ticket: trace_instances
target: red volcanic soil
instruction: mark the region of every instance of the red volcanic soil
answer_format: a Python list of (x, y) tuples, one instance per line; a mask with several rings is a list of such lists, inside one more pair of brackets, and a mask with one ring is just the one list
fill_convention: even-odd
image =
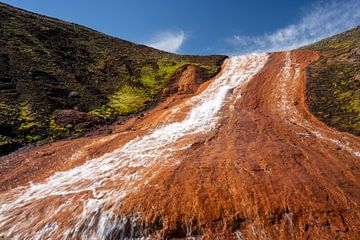
[[(209, 82), (202, 83), (196, 69), (190, 67), (173, 87), (177, 92), (141, 117), (135, 117), (112, 127), (112, 133), (53, 143), (0, 158), (0, 222), (0, 237), (71, 239), (83, 238), (118, 239), (143, 237), (168, 239), (193, 237), (207, 239), (360, 239), (360, 138), (347, 133), (338, 132), (316, 119), (307, 109), (305, 95), (306, 66), (318, 59), (318, 53), (313, 51), (293, 51), (269, 54), (266, 64), (243, 85), (230, 89), (218, 115), (214, 119), (217, 125), (198, 126), (200, 131), (184, 132), (184, 136), (172, 142), (157, 135), (155, 129), (165, 125), (180, 122), (186, 125), (187, 114), (201, 101), (196, 96), (212, 96), (207, 91), (216, 80), (252, 69), (241, 65), (231, 72), (231, 59), (225, 62), (223, 72)], [(181, 133), (183, 125), (176, 126)], [(216, 103), (209, 101), (209, 107)]]

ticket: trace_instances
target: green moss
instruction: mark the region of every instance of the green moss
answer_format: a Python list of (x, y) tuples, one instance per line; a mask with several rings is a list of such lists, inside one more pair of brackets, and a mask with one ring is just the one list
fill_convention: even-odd
[(183, 62), (176, 63), (169, 61), (159, 61), (158, 64), (158, 69), (154, 69), (151, 66), (147, 65), (141, 68), (141, 75), (140, 81), (144, 86), (150, 95), (151, 94), (156, 94), (168, 84), (171, 78), (174, 74), (176, 70), (189, 63)]
[(18, 129), (19, 133), (27, 134), (29, 131), (38, 127), (40, 127), (41, 124), (35, 121), (30, 109), (29, 105), (25, 104), (22, 104), (19, 108), (19, 117), (18, 119), (20, 123), (20, 125)]
[(0, 141), (0, 146), (4, 146), (10, 143), (7, 141)]
[(334, 92), (334, 95), (338, 95), (341, 91), (340, 89), (336, 89)]
[(16, 111), (13, 107), (8, 105), (4, 103), (1, 103), (0, 101), (0, 110), (11, 112), (14, 112), (15, 114)]
[(185, 61), (180, 61), (182, 62), (175, 63), (171, 61), (158, 61), (158, 69), (154, 69), (148, 65), (144, 66), (141, 70), (142, 76), (139, 81), (146, 87), (150, 89), (150, 93), (155, 92), (156, 94), (159, 90), (164, 88), (166, 84), (168, 84), (171, 78), (178, 69), (183, 67), (187, 65), (198, 66), (196, 67), (202, 68), (208, 70), (209, 75), (214, 75), (218, 70), (216, 68), (196, 63), (189, 62)]
[(49, 127), (51, 132), (51, 137), (49, 137), (53, 140), (56, 140), (67, 137), (69, 134), (70, 133), (68, 129), (64, 127), (62, 127), (56, 124), (56, 122), (53, 116), (50, 119), (49, 123)]
[(41, 135), (37, 135), (31, 136), (33, 135), (27, 135), (26, 138), (27, 142), (32, 143), (37, 142), (41, 140), (42, 140), (42, 136)]
[(202, 68), (208, 70), (209, 75), (214, 75), (220, 70), (219, 66), (217, 69), (217, 67), (213, 67), (209, 66), (196, 63), (190, 63), (190, 65), (196, 66), (200, 68)]
[[(50, 57), (51, 55), (50, 51), (42, 45), (40, 41), (39, 41), (30, 34), (25, 32), (24, 32), (20, 34), (21, 38), (15, 36), (11, 43), (15, 46), (17, 46), (19, 50), (25, 53), (33, 59), (39, 59), (39, 57), (43, 57), (45, 53), (46, 57)], [(43, 55), (39, 56), (36, 50), (38, 51), (41, 50), (42, 54)], [(26, 42), (25, 42), (21, 39), (25, 39), (28, 41)]]
[(21, 123), (21, 126), (17, 129), (21, 132), (27, 131), (33, 129), (40, 126), (39, 125), (39, 124), (35, 122), (23, 122), (25, 123)]
[(343, 100), (348, 98), (352, 96), (353, 95), (353, 91), (349, 91), (341, 93), (338, 95), (338, 99), (340, 100)]
[(25, 122), (32, 121), (32, 117), (30, 115), (30, 110), (29, 105), (25, 104), (24, 104), (19, 107), (19, 111), (20, 115), (19, 120)]
[(154, 101), (156, 97), (160, 92), (170, 81), (177, 70), (187, 65), (191, 65), (206, 69), (209, 73), (209, 75), (213, 75), (219, 70), (213, 67), (185, 61), (176, 62), (169, 60), (162, 60), (157, 62), (157, 67), (150, 65), (143, 66), (140, 70), (141, 76), (139, 80), (142, 86), (133, 86), (125, 85), (113, 94), (109, 96), (109, 100), (108, 103), (98, 108), (91, 111), (90, 113), (96, 116), (106, 119), (112, 118), (117, 116), (126, 115), (143, 110), (148, 102)]
[(141, 68), (141, 70), (142, 78), (141, 76), (140, 81), (145, 87), (152, 89), (157, 88), (157, 83), (156, 79), (157, 77), (156, 70), (151, 67), (152, 66), (147, 65)]
[(101, 117), (106, 119), (114, 116), (125, 115), (138, 111), (144, 108), (146, 103), (153, 99), (149, 95), (144, 89), (125, 85), (118, 91), (111, 95), (107, 104), (98, 109), (92, 111), (90, 112), (96, 116)]
[(343, 48), (350, 48), (354, 43), (351, 41), (344, 41), (346, 42), (341, 42), (330, 45), (330, 48), (336, 49)]
[(78, 128), (76, 129), (75, 130), (75, 134), (80, 134), (85, 132), (87, 130), (83, 128)]
[(360, 114), (360, 99), (352, 99), (349, 103), (345, 108), (347, 112), (354, 112)]
[(360, 132), (360, 117), (358, 114), (357, 117), (352, 120), (353, 121), (344, 122), (340, 124), (339, 124), (341, 128), (346, 129), (353, 129)]

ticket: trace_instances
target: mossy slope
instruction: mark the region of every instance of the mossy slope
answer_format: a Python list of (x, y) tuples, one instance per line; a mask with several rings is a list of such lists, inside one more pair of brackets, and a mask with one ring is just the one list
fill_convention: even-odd
[(328, 38), (304, 48), (307, 49), (320, 51), (320, 60), (312, 64), (308, 69), (307, 92), (308, 105), (311, 112), (320, 119), (329, 125), (344, 131), (352, 133), (356, 135), (360, 135), (360, 26), (336, 36)]
[(204, 57), (175, 55), (115, 38), (75, 24), (65, 22), (31, 13), (0, 3), (0, 155), (10, 152), (18, 147), (37, 142), (41, 140), (58, 139), (85, 133), (97, 126), (88, 126), (81, 129), (71, 125), (61, 126), (54, 121), (54, 112), (63, 109), (71, 109), (96, 115), (104, 120), (97, 122), (109, 123), (122, 115), (127, 115), (147, 108), (151, 102), (156, 102), (159, 94), (164, 87), (171, 82), (173, 73), (184, 64), (191, 64), (198, 65), (206, 70), (206, 77), (209, 78), (218, 72), (225, 56), (212, 56)]

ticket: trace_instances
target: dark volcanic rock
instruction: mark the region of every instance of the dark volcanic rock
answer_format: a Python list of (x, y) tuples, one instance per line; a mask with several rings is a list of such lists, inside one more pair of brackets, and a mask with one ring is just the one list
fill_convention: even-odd
[(93, 129), (101, 124), (104, 124), (105, 121), (91, 114), (74, 110), (57, 110), (53, 112), (54, 119), (54, 123), (58, 126), (62, 128), (66, 128), (68, 132), (72, 134), (69, 135), (73, 135), (77, 133), (82, 133)]

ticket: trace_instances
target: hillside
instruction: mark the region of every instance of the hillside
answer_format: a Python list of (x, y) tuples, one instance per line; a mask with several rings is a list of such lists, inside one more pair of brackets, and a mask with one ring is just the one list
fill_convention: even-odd
[(304, 47), (303, 49), (316, 50), (320, 52), (320, 60), (310, 65), (308, 69), (307, 90), (307, 98), (310, 111), (317, 117), (329, 125), (338, 129), (352, 133), (359, 136), (360, 134), (360, 26), (348, 31), (332, 37), (323, 40), (309, 46)]
[(225, 61), (221, 73), (188, 92), (178, 91), (140, 117), (132, 117), (120, 124), (112, 124), (110, 132), (47, 144), (0, 157), (0, 238), (13, 239), (200, 239), (252, 239), (257, 240), (302, 239), (342, 239), (357, 240), (360, 232), (360, 137), (331, 129), (308, 112), (304, 92), (308, 65), (320, 59), (317, 51), (295, 51), (231, 57)]
[(108, 36), (90, 29), (74, 24), (31, 13), (0, 3), (0, 155), (5, 154), (20, 147), (39, 142), (62, 139), (68, 137), (80, 136), (100, 126), (113, 122), (120, 116), (124, 116), (139, 112), (151, 106), (160, 101), (169, 94), (162, 91), (166, 86), (175, 81), (177, 76), (189, 65), (197, 66), (204, 80), (208, 79), (220, 70), (220, 66), (225, 57), (221, 56), (200, 57), (196, 56), (182, 56), (168, 53)]

